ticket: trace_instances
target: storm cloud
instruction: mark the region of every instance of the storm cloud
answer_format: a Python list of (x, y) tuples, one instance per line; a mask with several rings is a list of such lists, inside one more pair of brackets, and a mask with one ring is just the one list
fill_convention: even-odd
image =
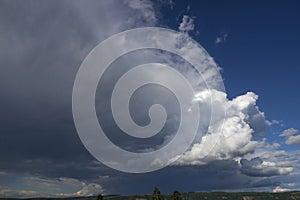
[[(300, 166), (298, 159), (299, 151), (288, 155), (281, 151), (275, 155), (271, 154), (280, 146), (269, 143), (265, 137), (267, 122), (264, 114), (257, 106), (258, 95), (251, 91), (230, 100), (213, 71), (207, 70), (203, 77), (215, 90), (210, 91), (214, 96), (213, 104), (215, 120), (202, 140), (196, 140), (192, 147), (183, 155), (176, 157), (176, 162), (161, 170), (144, 174), (128, 174), (113, 170), (95, 160), (84, 147), (77, 134), (72, 115), (72, 91), (76, 74), (83, 60), (96, 45), (111, 35), (131, 28), (149, 26), (166, 26), (161, 23), (163, 15), (160, 11), (161, 6), (175, 6), (162, 1), (135, 0), (117, 1), (76, 0), (72, 1), (65, 0), (43, 1), (32, 0), (24, 1), (16, 1), (2, 0), (0, 4), (0, 90), (1, 94), (0, 105), (0, 197), (74, 196), (94, 195), (100, 193), (110, 194), (149, 193), (156, 185), (164, 192), (172, 192), (175, 187), (185, 191), (210, 190), (235, 190), (259, 187), (273, 188), (281, 182), (285, 188), (290, 183), (282, 177), (291, 174), (293, 179), (297, 179)], [(110, 139), (115, 143), (130, 151), (141, 151), (166, 144), (173, 135), (179, 113), (174, 95), (162, 88), (149, 88), (142, 89), (133, 96), (135, 104), (143, 103), (142, 107), (136, 108), (133, 102), (131, 111), (138, 110), (132, 117), (137, 123), (144, 125), (148, 123), (147, 108), (158, 101), (163, 102), (172, 117), (164, 130), (168, 137), (162, 134), (146, 142), (136, 141), (129, 142), (128, 136), (122, 136), (118, 129), (104, 120), (110, 120), (110, 115), (99, 116), (107, 111), (107, 105), (104, 101), (97, 101), (101, 92), (96, 98), (96, 106), (100, 123), (105, 124), (105, 128), (114, 132)], [(190, 66), (172, 55), (158, 51), (145, 51), (127, 55), (113, 63), (117, 66), (122, 65), (128, 71), (128, 61), (138, 64), (153, 59), (174, 65), (194, 82), (202, 86), (192, 70), (186, 70)], [(178, 29), (186, 34), (195, 29), (193, 18), (183, 15)], [(205, 88), (199, 87), (199, 92), (194, 99), (205, 104), (211, 101)], [(288, 130), (283, 133), (287, 138), (287, 144), (298, 144), (298, 136), (291, 136), (298, 131)], [(108, 83), (118, 76), (121, 71), (109, 73)], [(157, 94), (165, 93), (160, 96), (149, 95), (144, 91), (151, 91)], [(97, 88), (104, 89), (104, 93), (110, 90), (106, 84)], [(180, 48), (184, 49), (186, 40), (182, 39)], [(155, 70), (151, 76), (160, 75)], [(209, 112), (203, 108), (204, 114)], [(207, 121), (211, 115), (206, 115)], [(48, 187), (48, 193), (43, 191)], [(160, 58), (157, 54), (164, 54)]]

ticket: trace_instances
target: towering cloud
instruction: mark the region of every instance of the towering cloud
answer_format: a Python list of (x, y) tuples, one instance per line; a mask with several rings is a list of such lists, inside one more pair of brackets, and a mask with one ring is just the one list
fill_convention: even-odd
[(256, 105), (256, 103), (258, 96), (255, 94), (250, 92), (244, 95), (237, 97), (232, 100), (228, 100), (224, 92), (214, 90), (212, 91), (205, 91), (197, 94), (197, 99), (202, 103), (207, 102), (212, 100), (204, 93), (212, 92), (214, 97), (213, 100), (212, 105), (216, 115), (219, 115), (224, 108), (226, 111), (226, 115), (217, 117), (217, 120), (212, 123), (208, 134), (203, 137), (201, 142), (194, 144), (190, 151), (187, 152), (183, 155), (175, 162), (180, 165), (199, 164), (205, 164), (215, 160), (221, 160), (236, 159), (254, 151), (260, 142), (253, 140), (253, 135), (258, 124), (264, 123), (264, 114), (260, 111)]

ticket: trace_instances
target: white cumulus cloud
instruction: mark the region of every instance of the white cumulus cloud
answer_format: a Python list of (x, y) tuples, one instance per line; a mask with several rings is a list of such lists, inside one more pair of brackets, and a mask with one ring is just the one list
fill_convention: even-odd
[[(201, 142), (193, 145), (191, 149), (182, 155), (177, 157), (178, 160), (174, 161), (176, 165), (197, 165), (206, 164), (212, 161), (219, 160), (237, 159), (249, 153), (253, 152), (260, 142), (253, 140), (253, 133), (254, 135), (257, 121), (253, 120), (253, 116), (260, 116), (259, 119), (264, 121), (264, 113), (260, 112), (256, 104), (258, 97), (255, 93), (249, 92), (243, 95), (237, 97), (232, 100), (228, 100), (225, 93), (216, 90), (212, 90), (213, 96), (214, 98), (210, 99), (205, 90), (196, 95), (196, 99), (201, 103), (212, 101), (212, 107), (214, 110), (213, 114), (217, 116), (215, 121), (212, 121), (208, 131), (209, 133), (202, 138)], [(224, 109), (226, 110), (226, 115), (222, 116), (221, 114)]]

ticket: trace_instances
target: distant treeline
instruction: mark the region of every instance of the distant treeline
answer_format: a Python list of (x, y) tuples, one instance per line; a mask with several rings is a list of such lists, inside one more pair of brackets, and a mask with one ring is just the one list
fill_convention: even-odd
[[(132, 195), (128, 196), (112, 195), (104, 195), (100, 194), (96, 196), (86, 197), (62, 198), (29, 198), (26, 200), (271, 200), (275, 199), (280, 200), (300, 200), (300, 191), (295, 191), (278, 193), (258, 192), (196, 192), (180, 193), (177, 189), (171, 194), (161, 194), (160, 190), (156, 187), (151, 194), (145, 195)], [(14, 200), (17, 198), (1, 198), (0, 196), (0, 200)]]
[(269, 200), (274, 199), (281, 200), (300, 199), (300, 191), (284, 192), (279, 193), (259, 192), (198, 192), (180, 193), (177, 189), (170, 195), (161, 194), (160, 190), (156, 186), (153, 191), (152, 195), (142, 195), (120, 196), (106, 196), (98, 195), (96, 200), (109, 200), (107, 199), (114, 200), (225, 200)]

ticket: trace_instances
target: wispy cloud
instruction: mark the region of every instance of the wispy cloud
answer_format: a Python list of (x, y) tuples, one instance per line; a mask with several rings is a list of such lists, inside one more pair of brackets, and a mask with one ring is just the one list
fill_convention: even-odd
[(217, 45), (225, 42), (227, 39), (229, 35), (226, 33), (225, 33), (220, 36), (218, 36), (215, 40), (215, 44)]
[[(78, 179), (62, 177), (58, 178), (48, 178), (40, 177), (32, 175), (23, 176), (17, 177), (18, 185), (16, 188), (12, 187), (0, 187), (0, 196), (3, 197), (23, 198), (36, 197), (70, 197), (87, 196), (91, 196), (99, 194), (104, 192), (102, 186), (96, 183), (88, 183), (80, 181)], [(28, 188), (29, 185), (31, 189), (19, 189), (22, 188)]]

